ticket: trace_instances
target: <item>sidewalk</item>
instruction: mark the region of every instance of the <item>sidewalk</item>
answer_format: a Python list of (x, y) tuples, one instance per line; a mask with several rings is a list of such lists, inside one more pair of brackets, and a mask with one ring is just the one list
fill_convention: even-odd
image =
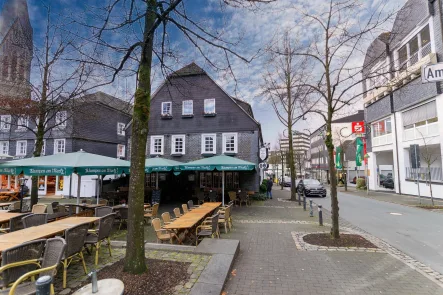
[[(420, 198), (416, 196), (392, 193), (388, 192), (373, 191), (369, 191), (368, 195), (366, 191), (358, 190), (354, 187), (348, 187), (348, 191), (345, 191), (344, 187), (338, 187), (338, 192), (346, 194), (350, 194), (357, 195), (361, 197), (365, 197), (381, 201), (410, 206), (416, 206), (420, 205)], [(431, 205), (431, 198), (421, 197), (421, 205)], [(434, 198), (434, 204), (437, 205), (443, 206), (443, 200)], [(441, 209), (436, 211), (442, 211)]]
[[(315, 217), (309, 217), (309, 208), (306, 212), (294, 202), (288, 201), (290, 192), (278, 189), (273, 190), (274, 199), (263, 202), (257, 202), (248, 207), (236, 207), (233, 211), (234, 227), (231, 232), (223, 237), (240, 240), (240, 253), (235, 263), (230, 277), (225, 287), (225, 294), (249, 295), (280, 294), (284, 295), (305, 294), (428, 294), (443, 294), (443, 288), (432, 280), (408, 266), (403, 262), (386, 253), (372, 250), (359, 252), (350, 250), (308, 248), (299, 251), (301, 244), (297, 238), (305, 233), (318, 232), (329, 232), (330, 214), (325, 210), (324, 215), (325, 227), (318, 226), (318, 214), (315, 210)], [(342, 225), (350, 230), (351, 225), (343, 221)]]

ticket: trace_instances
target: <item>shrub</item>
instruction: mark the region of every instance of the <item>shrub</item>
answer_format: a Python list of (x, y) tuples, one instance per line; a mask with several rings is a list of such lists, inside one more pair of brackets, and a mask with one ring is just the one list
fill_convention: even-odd
[(359, 189), (365, 189), (366, 187), (365, 179), (359, 178), (357, 179), (356, 188)]
[(259, 192), (263, 194), (266, 193), (267, 189), (267, 188), (266, 184), (261, 184), (259, 190)]
[(253, 200), (258, 201), (265, 201), (267, 198), (266, 194), (260, 193), (258, 194), (254, 194), (252, 198)]
[(266, 187), (268, 180), (269, 179), (263, 179), (262, 181), (262, 185), (265, 185)]

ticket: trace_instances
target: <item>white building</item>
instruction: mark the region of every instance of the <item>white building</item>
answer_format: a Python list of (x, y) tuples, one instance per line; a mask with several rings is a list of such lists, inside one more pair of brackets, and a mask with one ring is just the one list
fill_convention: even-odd
[[(310, 148), (310, 140), (309, 135), (298, 131), (294, 131), (292, 138), (294, 153), (294, 161), (296, 173), (297, 178), (304, 178), (309, 172), (305, 169), (310, 166), (306, 164), (309, 158), (308, 152)], [(279, 143), (281, 151), (289, 151), (289, 138), (282, 138)], [(284, 161), (285, 171), (285, 175), (290, 176), (290, 169), (285, 156)]]

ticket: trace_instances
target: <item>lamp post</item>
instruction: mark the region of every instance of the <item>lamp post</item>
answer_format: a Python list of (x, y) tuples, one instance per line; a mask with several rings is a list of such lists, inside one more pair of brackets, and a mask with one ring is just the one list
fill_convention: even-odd
[(21, 188), (21, 192), (20, 207), (20, 212), (22, 212), (23, 203), (24, 193), (24, 187), (28, 179), (24, 177), (20, 178), (19, 179), (19, 183)]
[(369, 181), (368, 168), (366, 163), (368, 158), (369, 159), (370, 158), (369, 154), (366, 153), (364, 156), (365, 169), (366, 183), (367, 191), (367, 195), (369, 195)]

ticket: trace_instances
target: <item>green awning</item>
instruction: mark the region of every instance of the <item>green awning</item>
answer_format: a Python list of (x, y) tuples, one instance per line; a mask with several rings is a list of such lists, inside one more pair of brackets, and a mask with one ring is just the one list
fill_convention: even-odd
[(222, 171), (250, 171), (256, 168), (255, 164), (250, 162), (246, 161), (233, 157), (224, 155), (215, 156), (194, 161), (184, 164), (180, 165), (180, 170), (203, 171), (211, 171), (215, 170)]
[(160, 172), (168, 172), (172, 170), (178, 171), (181, 164), (183, 164), (184, 163), (168, 159), (157, 157), (153, 158), (147, 158), (145, 162), (145, 173)]
[(78, 152), (52, 155), (11, 161), (1, 164), (0, 165), (0, 174), (18, 175), (23, 172), (26, 175), (61, 175), (66, 176), (76, 172), (79, 175), (107, 175), (129, 173), (130, 163), (127, 161), (89, 153), (82, 151)]

